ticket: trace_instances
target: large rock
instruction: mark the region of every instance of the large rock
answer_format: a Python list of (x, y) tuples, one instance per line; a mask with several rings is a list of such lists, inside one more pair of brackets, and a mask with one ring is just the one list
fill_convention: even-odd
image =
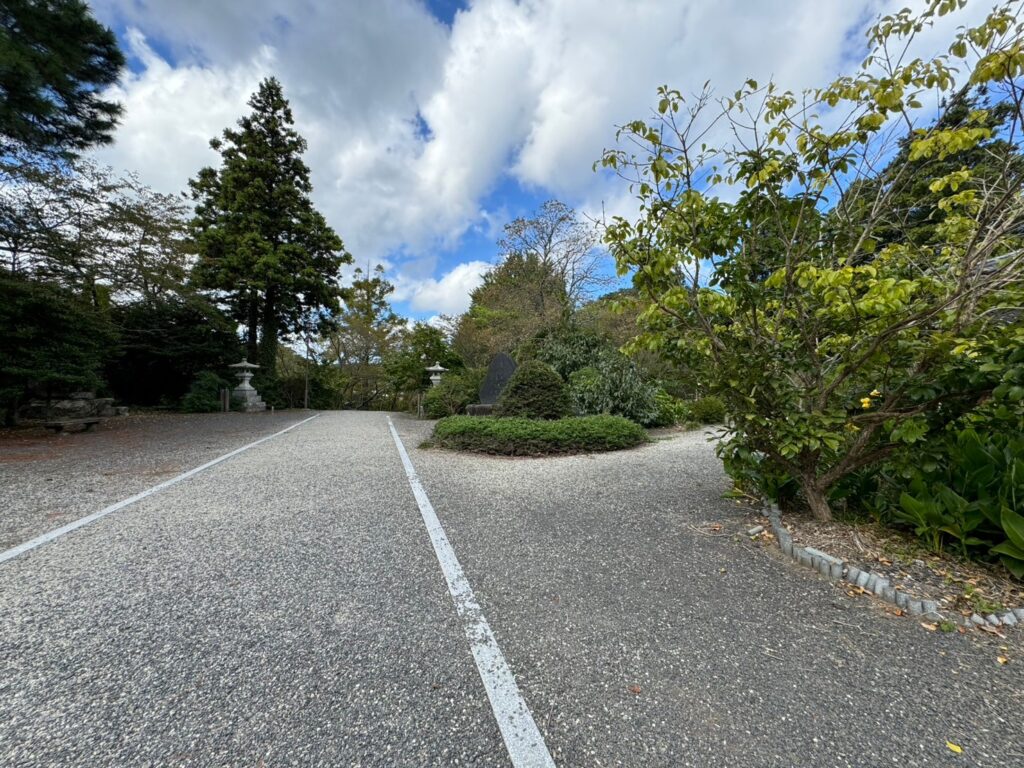
[(499, 353), (491, 361), (485, 378), (479, 390), (480, 403), (493, 406), (497, 401), (517, 367), (516, 362), (508, 355), (504, 353)]
[[(21, 413), (22, 418), (30, 420), (69, 420), (109, 415), (113, 408), (114, 398), (85, 398), (69, 397), (69, 398), (51, 401), (48, 409), (45, 401), (34, 400)], [(78, 394), (92, 394), (90, 393), (74, 393)]]

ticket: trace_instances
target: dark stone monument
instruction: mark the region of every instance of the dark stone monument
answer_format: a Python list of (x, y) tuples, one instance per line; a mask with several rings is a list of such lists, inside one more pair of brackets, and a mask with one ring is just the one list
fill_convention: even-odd
[(491, 361), (485, 378), (479, 390), (479, 403), (467, 406), (468, 415), (490, 415), (500, 395), (517, 367), (515, 361), (508, 355), (504, 353), (498, 353)]

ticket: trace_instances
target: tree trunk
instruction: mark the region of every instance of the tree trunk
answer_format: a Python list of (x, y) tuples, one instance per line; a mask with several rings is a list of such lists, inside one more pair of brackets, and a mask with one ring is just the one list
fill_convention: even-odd
[(809, 476), (801, 478), (800, 484), (806, 501), (815, 519), (824, 522), (832, 522), (832, 515), (825, 491), (820, 485), (816, 476)]
[(254, 293), (250, 292), (247, 311), (247, 336), (246, 340), (247, 354), (247, 359), (251, 362), (256, 362), (259, 357), (258, 332), (259, 328), (259, 307)]
[(263, 377), (273, 377), (276, 370), (276, 357), (278, 342), (278, 323), (276, 315), (276, 302), (272, 292), (268, 290), (264, 301), (262, 331), (259, 350), (259, 364), (261, 368), (260, 372)]

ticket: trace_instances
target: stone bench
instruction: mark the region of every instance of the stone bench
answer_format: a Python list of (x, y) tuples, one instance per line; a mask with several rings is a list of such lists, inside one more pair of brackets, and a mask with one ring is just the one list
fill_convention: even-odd
[(87, 418), (48, 421), (43, 423), (44, 427), (58, 433), (63, 432), (66, 428), (78, 426), (82, 427), (82, 431), (87, 431), (103, 420), (99, 417), (89, 417)]

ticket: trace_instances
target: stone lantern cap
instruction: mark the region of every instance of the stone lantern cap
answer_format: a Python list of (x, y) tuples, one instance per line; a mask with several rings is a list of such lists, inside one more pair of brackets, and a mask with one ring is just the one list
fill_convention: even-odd
[(260, 366), (256, 364), (249, 363), (247, 359), (243, 359), (243, 361), (239, 363), (229, 365), (228, 367), (232, 368), (247, 369), (258, 369)]
[(433, 373), (439, 373), (446, 372), (448, 369), (440, 365), (439, 362), (435, 362), (434, 365), (426, 368), (427, 371)]

